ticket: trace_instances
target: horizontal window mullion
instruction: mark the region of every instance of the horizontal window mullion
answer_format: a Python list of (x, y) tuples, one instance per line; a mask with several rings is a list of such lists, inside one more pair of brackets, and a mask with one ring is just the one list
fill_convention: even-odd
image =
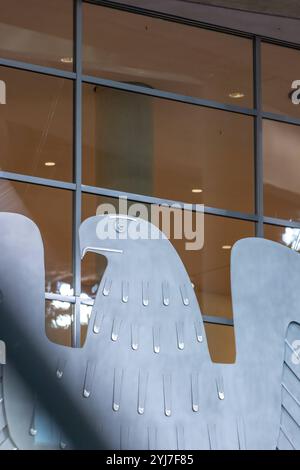
[(289, 124), (296, 125), (300, 126), (300, 118), (295, 118), (285, 115), (274, 113), (266, 112), (262, 112), (262, 118), (275, 121)]
[(57, 180), (48, 179), (44, 178), (21, 174), (12, 172), (0, 171), (0, 180), (6, 180), (20, 182), (37, 185), (50, 187), (75, 191), (76, 189), (76, 183), (70, 183)]
[[(84, 185), (82, 185), (82, 192), (88, 194), (99, 196), (115, 198), (126, 198), (130, 201), (138, 202), (147, 204), (168, 205), (175, 205), (179, 208), (182, 208), (196, 212), (202, 212), (202, 210), (197, 208), (197, 205), (195, 204), (172, 200), (164, 199), (151, 196), (136, 194), (115, 190)], [(259, 221), (257, 215), (238, 212), (224, 209), (209, 207), (204, 205), (204, 213), (209, 214), (255, 222)], [(198, 206), (203, 206), (199, 204)]]
[(182, 102), (182, 103), (200, 106), (231, 112), (251, 116), (256, 116), (257, 114), (255, 109), (241, 107), (223, 103), (216, 101), (198, 98), (194, 97), (151, 88), (141, 86), (127, 83), (119, 82), (98, 77), (86, 75), (83, 75), (82, 79), (84, 83), (92, 84), (124, 91), (136, 93), (172, 101)]
[(285, 219), (281, 219), (270, 217), (265, 216), (263, 219), (264, 224), (266, 224), (284, 227), (295, 228), (300, 228), (300, 221), (298, 222)]
[(33, 72), (56, 77), (74, 80), (76, 79), (76, 73), (54, 68), (29, 63), (15, 60), (2, 58), (0, 56), (0, 66), (3, 66), (17, 69), (25, 71)]
[(74, 296), (65, 296), (58, 294), (45, 292), (45, 300), (50, 301), (57, 301), (70, 303), (75, 304), (76, 300), (76, 297)]

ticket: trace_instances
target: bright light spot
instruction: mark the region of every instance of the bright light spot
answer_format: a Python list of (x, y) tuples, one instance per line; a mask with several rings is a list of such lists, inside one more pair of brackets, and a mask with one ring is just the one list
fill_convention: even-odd
[(71, 57), (63, 57), (59, 60), (63, 63), (70, 64), (74, 63), (73, 62), (73, 58)]
[(65, 296), (73, 296), (74, 294), (74, 290), (75, 289), (71, 288), (71, 285), (67, 283), (61, 283), (59, 286), (59, 291), (60, 295)]
[(57, 164), (54, 162), (45, 162), (45, 166), (48, 167), (53, 167)]
[(236, 99), (240, 99), (244, 97), (245, 95), (244, 93), (237, 91), (233, 92), (232, 91), (229, 95), (230, 98)]
[(67, 302), (57, 301), (59, 300), (55, 300), (51, 302), (54, 308), (56, 309), (67, 310), (69, 309), (71, 304)]
[(72, 318), (71, 320), (71, 315), (67, 314), (61, 314), (56, 317), (56, 318), (51, 320), (51, 326), (56, 329), (58, 328), (67, 329), (71, 326)]
[(293, 250), (298, 251), (300, 250), (300, 229), (292, 228), (285, 228), (285, 232), (282, 236), (282, 241)]
[(202, 193), (203, 191), (204, 190), (200, 189), (195, 188), (197, 189), (192, 189), (192, 193)]
[(224, 250), (229, 250), (233, 247), (230, 245), (223, 245), (222, 248)]
[(92, 306), (81, 304), (80, 307), (80, 321), (81, 325), (88, 325), (92, 310)]
[[(80, 319), (81, 325), (88, 325), (89, 321), (92, 311), (92, 305), (88, 305), (82, 304), (80, 306)], [(93, 302), (93, 300), (89, 295), (85, 293), (81, 293), (80, 298), (83, 300), (88, 300), (92, 302)]]

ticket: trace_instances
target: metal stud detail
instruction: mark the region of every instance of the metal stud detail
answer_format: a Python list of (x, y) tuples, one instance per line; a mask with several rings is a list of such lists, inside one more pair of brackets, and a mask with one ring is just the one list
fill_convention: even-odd
[(139, 325), (136, 324), (132, 324), (131, 327), (131, 346), (134, 351), (138, 350), (139, 344)]
[(172, 398), (172, 383), (171, 374), (167, 374), (163, 376), (163, 381), (164, 401), (164, 412), (167, 417), (170, 417), (172, 413), (172, 408), (171, 404)]
[(220, 400), (224, 400), (225, 396), (224, 392), (224, 388), (223, 377), (221, 376), (219, 376), (216, 380), (217, 389), (218, 397)]
[(182, 322), (178, 322), (176, 323), (177, 339), (177, 344), (179, 349), (182, 350), (183, 350), (185, 346), (184, 341), (184, 323)]
[(144, 414), (145, 410), (146, 397), (147, 393), (148, 379), (148, 372), (147, 372), (140, 370), (139, 374), (138, 389), (138, 412), (140, 415)]
[(112, 284), (112, 280), (110, 279), (106, 279), (104, 285), (103, 290), (102, 292), (104, 296), (108, 296), (110, 293)]
[(142, 286), (142, 302), (143, 306), (148, 306), (149, 304), (149, 282), (145, 281), (143, 281)]
[(95, 363), (92, 361), (88, 361), (85, 374), (85, 379), (84, 384), (83, 395), (85, 398), (89, 398), (91, 394), (92, 388), (96, 367), (96, 363)]
[(198, 377), (198, 373), (193, 373), (191, 377), (191, 381), (192, 409), (194, 412), (198, 412), (199, 410), (199, 388)]
[(185, 284), (180, 287), (180, 290), (183, 304), (186, 306), (188, 306), (190, 302), (189, 301), (189, 300), (187, 292), (187, 288)]
[(167, 281), (164, 281), (162, 285), (162, 289), (163, 305), (168, 306), (169, 306), (170, 302), (170, 292), (169, 285)]
[(196, 338), (199, 343), (202, 343), (203, 341), (203, 337), (201, 324), (199, 322), (195, 322), (195, 326)]
[(34, 400), (34, 404), (32, 412), (32, 416), (29, 430), (29, 434), (33, 437), (37, 435), (36, 419), (36, 413), (37, 403), (37, 399), (35, 396)]
[(122, 301), (123, 303), (127, 303), (129, 299), (129, 285), (128, 281), (123, 281), (122, 284)]
[(101, 330), (103, 319), (103, 315), (98, 311), (96, 311), (95, 314), (94, 319), (93, 330), (94, 334), (99, 334)]
[(123, 378), (123, 369), (115, 369), (114, 372), (113, 396), (113, 403), (112, 407), (115, 412), (119, 411), (120, 407), (121, 397), (122, 386)]
[(153, 328), (153, 347), (154, 353), (158, 354), (160, 351), (160, 327), (157, 325), (156, 324)]
[(114, 341), (114, 342), (118, 340), (119, 335), (121, 327), (122, 321), (121, 319), (117, 318), (116, 317), (113, 321), (111, 336), (111, 340)]
[(4, 342), (5, 341), (0, 340), (0, 365), (5, 365), (6, 363), (6, 346)]

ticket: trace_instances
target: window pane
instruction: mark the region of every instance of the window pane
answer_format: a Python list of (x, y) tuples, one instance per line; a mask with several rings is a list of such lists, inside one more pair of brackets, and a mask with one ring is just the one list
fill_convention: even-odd
[[(268, 44), (262, 44), (262, 79), (263, 105), (264, 111), (288, 115), (300, 118), (300, 106), (292, 103), (292, 92), (297, 90), (292, 88), (292, 83), (296, 80), (300, 81), (300, 51), (294, 49)], [(300, 93), (298, 95), (300, 99)]]
[(67, 302), (56, 301), (46, 301), (46, 334), (49, 340), (57, 344), (60, 344), (66, 346), (72, 346), (72, 327), (74, 307), (73, 305)]
[[(171, 229), (171, 241), (179, 254), (188, 272), (194, 287), (203, 314), (232, 318), (232, 310), (230, 276), (230, 255), (232, 245), (241, 238), (255, 236), (255, 227), (253, 223), (209, 215), (205, 215), (204, 226), (204, 247), (197, 251), (186, 250), (186, 240), (175, 239)], [(97, 255), (91, 254), (83, 262), (83, 275), (82, 292), (91, 297), (95, 296), (99, 282), (106, 267), (106, 262), (104, 257)], [(118, 199), (107, 198), (83, 194), (83, 220), (96, 214), (99, 204), (112, 204), (116, 209), (116, 213), (119, 213)], [(150, 205), (144, 204), (149, 213)], [(128, 200), (128, 208), (132, 204)]]
[(235, 339), (234, 328), (229, 326), (217, 325), (208, 323), (204, 323), (210, 353), (212, 361), (218, 363), (234, 363), (236, 358)]
[(72, 277), (72, 193), (68, 191), (9, 181), (0, 180), (0, 211), (19, 213), (24, 215), (33, 220), (37, 225), (41, 233), (43, 240), (45, 252), (46, 286), (46, 292), (62, 293), (66, 295), (71, 294)]
[(280, 243), (296, 251), (300, 251), (300, 229), (287, 227), (268, 225), (270, 224), (264, 224), (264, 238)]
[(253, 118), (242, 115), (119, 91), (107, 88), (84, 85), (84, 92), (83, 179), (85, 184), (116, 189), (133, 193), (145, 194), (173, 200), (196, 203), (203, 203), (210, 206), (246, 212), (254, 212), (253, 193), (254, 180), (253, 147)]
[(73, 0), (28, 0), (24, 1), (18, 0), (0, 0), (0, 57), (39, 64), (51, 67), (68, 69), (72, 69), (73, 41)]
[(299, 184), (300, 164), (300, 156), (299, 152), (300, 144), (300, 126), (291, 125), (273, 121), (265, 120), (263, 125), (264, 145), (264, 214), (268, 216), (290, 220), (300, 220), (300, 188)]
[(204, 222), (204, 247), (198, 251), (189, 251), (185, 250), (185, 241), (172, 239), (172, 242), (180, 256), (184, 264), (195, 287), (195, 291), (201, 308), (202, 314), (230, 318), (233, 316), (231, 293), (230, 272), (230, 262), (231, 248), (237, 240), (244, 238), (255, 236), (255, 226), (253, 223), (210, 215), (206, 214)]
[(127, 83), (137, 83), (147, 87), (243, 106), (252, 106), (252, 42), (248, 39), (153, 18), (88, 4), (84, 4), (84, 48), (83, 52), (84, 62), (83, 67), (86, 74), (100, 76), (104, 78)]
[(2, 170), (47, 178), (71, 181), (72, 177), (72, 81), (3, 67), (0, 67), (0, 79), (6, 83), (6, 104), (1, 105), (0, 126), (1, 153), (0, 158), (0, 166)]

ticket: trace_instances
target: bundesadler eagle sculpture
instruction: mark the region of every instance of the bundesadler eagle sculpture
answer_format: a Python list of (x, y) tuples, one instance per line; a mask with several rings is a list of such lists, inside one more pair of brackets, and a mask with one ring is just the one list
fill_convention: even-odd
[[(54, 344), (46, 337), (44, 325), (44, 256), (42, 240), (38, 229), (32, 221), (20, 215), (0, 213), (0, 355), (1, 366), (0, 383), (0, 449), (87, 448), (118, 449), (300, 449), (300, 359), (296, 348), (300, 334), (300, 259), (298, 254), (281, 245), (258, 238), (245, 239), (236, 243), (232, 250), (231, 277), (236, 345), (236, 362), (232, 364), (213, 364), (210, 356), (199, 306), (187, 272), (173, 246), (156, 227), (141, 219), (123, 216), (95, 216), (84, 221), (79, 232), (81, 256), (91, 251), (107, 256), (108, 264), (95, 300), (84, 347), (75, 349)], [(152, 231), (152, 237), (125, 236), (138, 231)], [(102, 232), (108, 229), (115, 237), (105, 237)]]

